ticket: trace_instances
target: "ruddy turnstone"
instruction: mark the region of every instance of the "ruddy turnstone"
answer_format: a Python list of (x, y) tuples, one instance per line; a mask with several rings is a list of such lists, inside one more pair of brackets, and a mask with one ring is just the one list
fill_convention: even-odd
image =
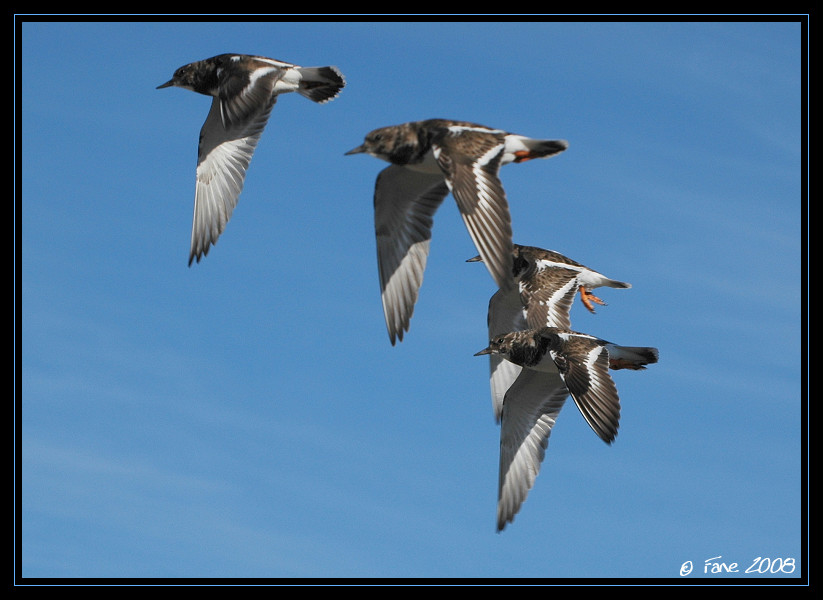
[(295, 92), (317, 103), (324, 103), (336, 97), (345, 85), (344, 77), (335, 66), (304, 67), (265, 57), (241, 54), (223, 54), (185, 65), (176, 70), (172, 78), (157, 89), (175, 86), (213, 97), (211, 108), (200, 132), (196, 173), (197, 177), (189, 265), (195, 260), (199, 261), (217, 241), (231, 216), (243, 187), (247, 168), (279, 93)]
[[(622, 289), (632, 288), (631, 284), (609, 278), (600, 273), (557, 252), (536, 247), (513, 244), (513, 266), (512, 271), (516, 287), (500, 291), (519, 294), (530, 327), (551, 326), (570, 329), (569, 313), (575, 293), (579, 293), (581, 301), (590, 313), (595, 313), (594, 304), (605, 305), (605, 302), (593, 294), (592, 290), (598, 287), (608, 287)], [(469, 262), (483, 261), (481, 255), (466, 260)]]
[[(571, 329), (569, 313), (576, 293), (580, 294), (581, 300), (589, 311), (594, 312), (591, 302), (606, 304), (592, 293), (592, 289), (603, 286), (618, 288), (630, 288), (631, 284), (611, 279), (557, 252), (536, 247), (514, 244), (512, 267), (515, 287), (500, 289), (490, 298), (488, 310), (489, 339), (509, 332), (546, 326)], [(504, 395), (519, 374), (521, 368), (497, 354), (490, 354), (490, 385), (495, 418), (499, 422)], [(482, 261), (479, 255), (466, 262)]]
[(567, 396), (571, 394), (582, 415), (597, 435), (607, 443), (614, 441), (619, 424), (620, 406), (618, 392), (608, 370), (625, 368), (639, 370), (659, 360), (656, 348), (620, 346), (590, 335), (552, 326), (513, 332), (493, 338), (488, 347), (475, 355), (499, 354), (523, 369), (506, 393), (502, 407), (497, 524), (498, 532), (514, 519), (533, 484), (541, 465), (552, 429)]
[(392, 345), (407, 332), (427, 261), (433, 217), (448, 192), (452, 192), (469, 233), (487, 268), (499, 287), (506, 288), (513, 284), (511, 272), (512, 233), (508, 203), (498, 172), (501, 165), (557, 155), (569, 146), (565, 140), (538, 140), (468, 122), (439, 119), (431, 119), (375, 129), (369, 133), (362, 144), (345, 154), (366, 153), (391, 163), (377, 177), (374, 197), (378, 263), (385, 320)]

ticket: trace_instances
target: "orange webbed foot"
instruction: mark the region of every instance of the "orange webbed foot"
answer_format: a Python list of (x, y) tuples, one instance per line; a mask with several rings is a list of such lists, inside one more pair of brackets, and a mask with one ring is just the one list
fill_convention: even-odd
[(579, 291), (581, 300), (584, 305), (591, 313), (595, 313), (594, 307), (592, 303), (595, 303), (601, 305), (606, 305), (606, 303), (596, 296), (589, 290), (588, 290), (583, 286), (579, 286)]
[(530, 151), (526, 150), (522, 150), (514, 152), (515, 157), (514, 162), (517, 163), (524, 162), (535, 157)]

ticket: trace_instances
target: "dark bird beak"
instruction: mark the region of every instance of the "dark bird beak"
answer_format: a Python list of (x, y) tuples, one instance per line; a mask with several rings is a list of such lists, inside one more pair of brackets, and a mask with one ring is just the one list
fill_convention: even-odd
[(474, 356), (478, 356), (490, 354), (492, 353), (492, 350), (488, 347), (474, 354)]
[(474, 257), (466, 260), (466, 262), (482, 262), (482, 259), (480, 255), (478, 255)]
[(361, 145), (357, 147), (350, 150), (343, 155), (350, 155), (360, 153), (364, 153), (366, 150), (364, 145)]
[(158, 86), (157, 87), (156, 89), (159, 89), (169, 87), (174, 85), (174, 79), (171, 79), (165, 83)]

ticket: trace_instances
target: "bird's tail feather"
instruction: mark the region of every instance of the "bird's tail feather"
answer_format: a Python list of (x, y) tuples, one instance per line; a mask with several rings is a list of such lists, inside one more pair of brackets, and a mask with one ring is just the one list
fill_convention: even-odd
[(645, 365), (650, 364), (657, 363), (659, 354), (657, 349), (652, 347), (633, 347), (619, 346), (615, 344), (608, 344), (607, 346), (609, 353), (609, 367), (614, 370), (623, 369), (627, 369), (640, 370), (645, 369)]
[(521, 162), (534, 159), (551, 157), (566, 150), (569, 144), (566, 140), (545, 140), (533, 139), (522, 136), (509, 136), (506, 149), (511, 152), (513, 158), (513, 162)]
[(345, 85), (345, 79), (340, 71), (335, 66), (326, 66), (324, 67), (300, 67), (301, 80), (297, 90), (299, 94), (317, 103), (324, 103), (329, 101), (336, 97)]
[(627, 289), (633, 286), (629, 283), (611, 279), (608, 279), (603, 285), (607, 287), (615, 288), (620, 289)]

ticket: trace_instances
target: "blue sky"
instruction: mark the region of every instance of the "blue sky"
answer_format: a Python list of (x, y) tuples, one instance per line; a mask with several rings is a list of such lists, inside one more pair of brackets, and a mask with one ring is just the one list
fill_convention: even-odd
[[(728, 576), (704, 573), (706, 561), (737, 563), (742, 582), (755, 583), (775, 575), (742, 572), (760, 557), (803, 576), (804, 427), (803, 246), (803, 24), (796, 22), (546, 22), (535, 16), (507, 22), (378, 22), (330, 18), (325, 22), (24, 22), (18, 32), (20, 141), (16, 244), (18, 339), (19, 574), (26, 578), (256, 578), (310, 582), (319, 578), (468, 578), (668, 579), (711, 583)], [(376, 127), (435, 117), (468, 120), (535, 137), (568, 139), (570, 148), (558, 157), (503, 168), (516, 242), (557, 250), (614, 278), (633, 283), (632, 290), (600, 290), (608, 305), (589, 315), (578, 302), (571, 313), (573, 327), (620, 344), (658, 346), (661, 361), (644, 372), (614, 372), (622, 403), (621, 431), (612, 447), (597, 439), (570, 401), (560, 415), (536, 484), (512, 525), (495, 533), (499, 429), (492, 416), (486, 359), (472, 356), (486, 345), (486, 307), (494, 285), (484, 267), (464, 261), (477, 254), (450, 196), (436, 215), (429, 263), (409, 333), (395, 348), (388, 343), (379, 298), (372, 205), (375, 176), (386, 164), (366, 155), (343, 156)], [(236, 210), (219, 242), (201, 263), (187, 267), (197, 139), (211, 99), (180, 89), (156, 90), (180, 65), (226, 52), (256, 53), (304, 65), (338, 65), (349, 83), (338, 99), (321, 107), (294, 94), (281, 97), (255, 154)]]

